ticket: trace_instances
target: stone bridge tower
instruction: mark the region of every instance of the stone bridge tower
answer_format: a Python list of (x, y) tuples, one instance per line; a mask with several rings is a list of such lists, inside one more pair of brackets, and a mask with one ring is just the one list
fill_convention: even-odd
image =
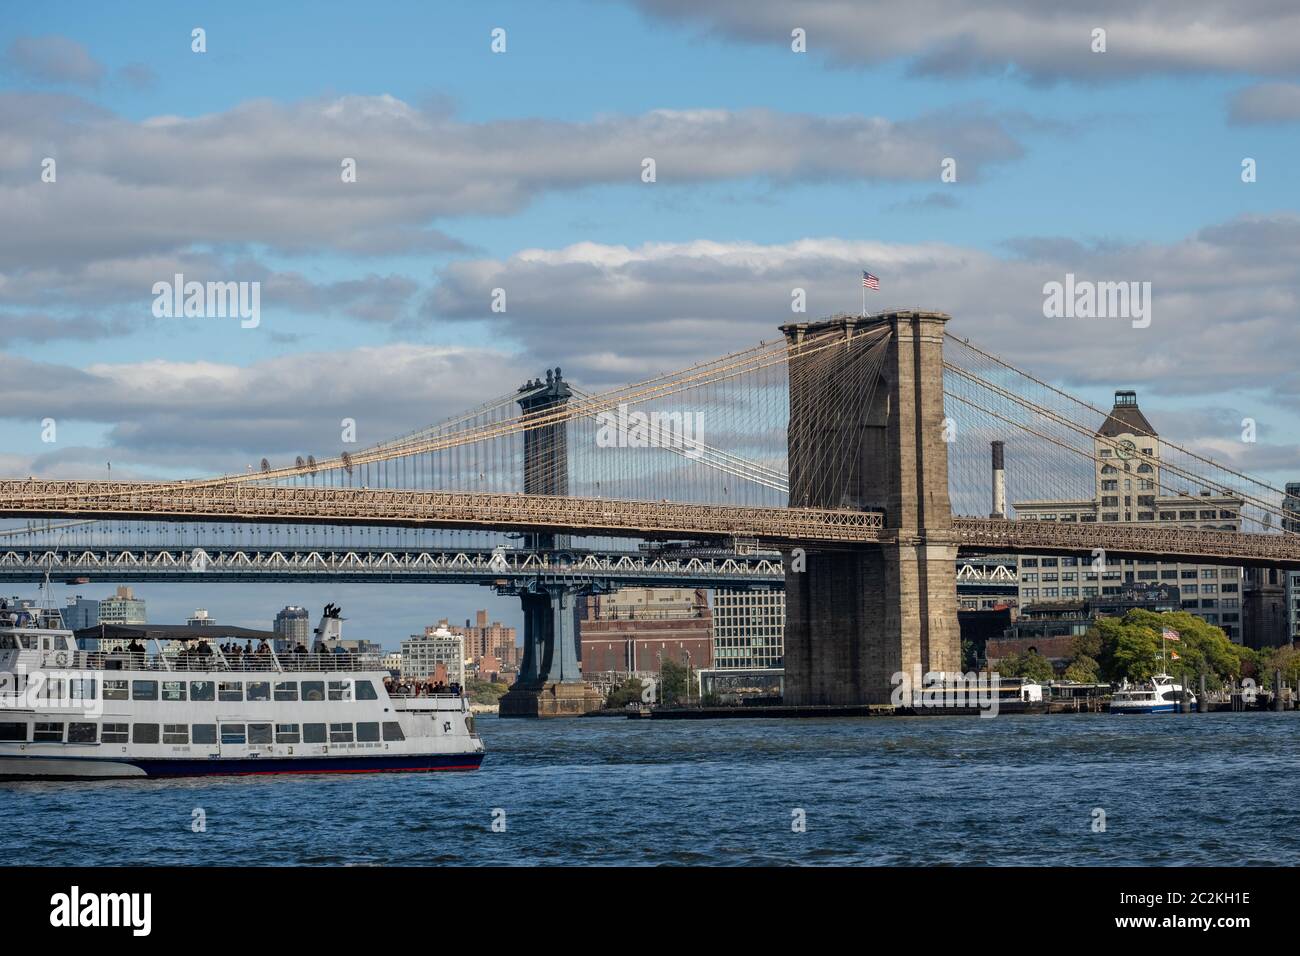
[[(790, 363), (790, 505), (883, 510), (886, 537), (882, 544), (842, 551), (806, 551), (806, 570), (796, 571), (786, 555), (785, 701), (795, 705), (889, 703), (896, 673), (960, 672), (960, 643), (956, 603), (955, 561), (957, 549), (952, 534), (943, 387), (943, 341), (948, 314), (909, 311), (846, 317), (783, 326)], [(863, 349), (806, 351), (829, 336), (846, 341), (872, 333), (887, 336), (882, 360), (877, 353), (867, 373), (852, 364), (862, 361)], [(877, 375), (870, 406), (857, 414), (825, 415), (827, 406), (844, 410), (843, 384), (865, 374)], [(851, 449), (849, 473), (845, 475), (845, 449)]]

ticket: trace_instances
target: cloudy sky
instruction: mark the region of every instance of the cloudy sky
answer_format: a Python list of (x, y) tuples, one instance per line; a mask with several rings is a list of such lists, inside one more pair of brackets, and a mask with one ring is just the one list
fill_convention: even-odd
[[(231, 470), (335, 447), (341, 417), (354, 417), (363, 444), (417, 428), (557, 364), (585, 387), (608, 386), (769, 338), (790, 315), (791, 288), (806, 288), (811, 316), (858, 309), (862, 268), (882, 278), (872, 307), (918, 306), (951, 312), (953, 331), (1103, 405), (1115, 388), (1136, 387), (1156, 428), (1279, 481), (1300, 479), (1300, 162), (1300, 11), (1286, 0), (1226, 4), (1189, 0), (1107, 0), (1062, 10), (1030, 0), (881, 4), (843, 0), (598, 0), (546, 3), (131, 3), (131, 10), (50, 0), (10, 6), (0, 24), (0, 457), (3, 474), (122, 475), (169, 477)], [(444, 615), (460, 619), (485, 602), (509, 620), (514, 606), (477, 589), (346, 588), (340, 603), (389, 620), (387, 641)], [(272, 585), (214, 589), (151, 586), (151, 618), (171, 621), (204, 604), (221, 620), (261, 624), (284, 602), (324, 603), (324, 593)], [(1151, 281), (1152, 321), (1044, 318), (1043, 285), (1069, 274), (1096, 281)], [(152, 285), (173, 277), (262, 282), (261, 320), (154, 318)], [(1259, 443), (1240, 443), (1241, 418), (1258, 420)], [(507, 289), (507, 313), (491, 313), (491, 289)], [(58, 421), (57, 442), (41, 442), (42, 419)], [(206, 53), (192, 51), (194, 27), (206, 31)], [(342, 182), (343, 160), (355, 160), (356, 182)], [(54, 159), (55, 182), (42, 181), (44, 160)], [(951, 158), (957, 181), (940, 178)]]

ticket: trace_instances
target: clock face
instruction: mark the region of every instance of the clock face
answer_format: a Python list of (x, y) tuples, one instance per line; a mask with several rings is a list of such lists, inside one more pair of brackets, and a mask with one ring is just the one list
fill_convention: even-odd
[(1132, 440), (1126, 439), (1119, 443), (1117, 450), (1118, 458), (1125, 460), (1129, 460), (1136, 454), (1136, 445)]

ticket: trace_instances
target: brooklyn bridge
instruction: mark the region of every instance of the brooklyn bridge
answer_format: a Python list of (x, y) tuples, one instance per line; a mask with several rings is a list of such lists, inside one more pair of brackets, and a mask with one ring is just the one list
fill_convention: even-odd
[[(1300, 540), (1285, 520), (1282, 490), (1094, 407), (948, 331), (944, 313), (902, 311), (784, 325), (780, 339), (612, 390), (588, 393), (555, 370), (481, 406), (417, 432), (365, 448), (255, 467), (244, 473), (176, 481), (0, 479), (0, 518), (36, 519), (0, 533), (0, 578), (73, 580), (94, 575), (119, 579), (481, 581), (523, 601), (525, 641), (519, 691), (559, 709), (582, 706), (572, 608), (584, 594), (640, 583), (786, 588), (786, 698), (795, 705), (887, 702), (894, 672), (960, 670), (955, 570), (959, 553), (1071, 554), (1098, 566), (1127, 558), (1300, 568)], [(1141, 492), (1096, 513), (1012, 518), (1016, 503), (1092, 499), (1102, 474), (1125, 475)], [(1196, 500), (1211, 495), (1236, 502), (1231, 512), (1197, 510)]]

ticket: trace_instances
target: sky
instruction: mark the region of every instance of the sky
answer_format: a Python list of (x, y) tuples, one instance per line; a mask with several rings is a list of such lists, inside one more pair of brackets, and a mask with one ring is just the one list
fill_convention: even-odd
[[(1300, 166), (1300, 9), (1293, 4), (1147, 0), (1050, 5), (1024, 0), (890, 4), (841, 0), (559, 0), (555, 2), (70, 3), (4, 4), (0, 45), (0, 475), (97, 476), (168, 478), (226, 472), (336, 446), (341, 418), (355, 418), (361, 445), (423, 427), (558, 364), (584, 388), (608, 387), (767, 339), (790, 315), (792, 288), (806, 288), (809, 318), (859, 308), (863, 268), (881, 277), (871, 308), (919, 306), (952, 314), (950, 330), (1102, 406), (1116, 388), (1134, 388), (1159, 432), (1275, 482), (1300, 479)], [(201, 605), (221, 621), (264, 627), (281, 605), (338, 602), (390, 644), (444, 616), (460, 620), (479, 607), (518, 624), (516, 604), (473, 587), (240, 585), (147, 585), (151, 621), (177, 622)], [(260, 282), (260, 319), (155, 317), (153, 285), (180, 273), (190, 279)], [(1151, 282), (1151, 320), (1044, 316), (1044, 285), (1070, 275), (1093, 281)], [(491, 312), (492, 289), (507, 290), (507, 312)], [(1240, 440), (1245, 417), (1257, 421), (1257, 442)]]

